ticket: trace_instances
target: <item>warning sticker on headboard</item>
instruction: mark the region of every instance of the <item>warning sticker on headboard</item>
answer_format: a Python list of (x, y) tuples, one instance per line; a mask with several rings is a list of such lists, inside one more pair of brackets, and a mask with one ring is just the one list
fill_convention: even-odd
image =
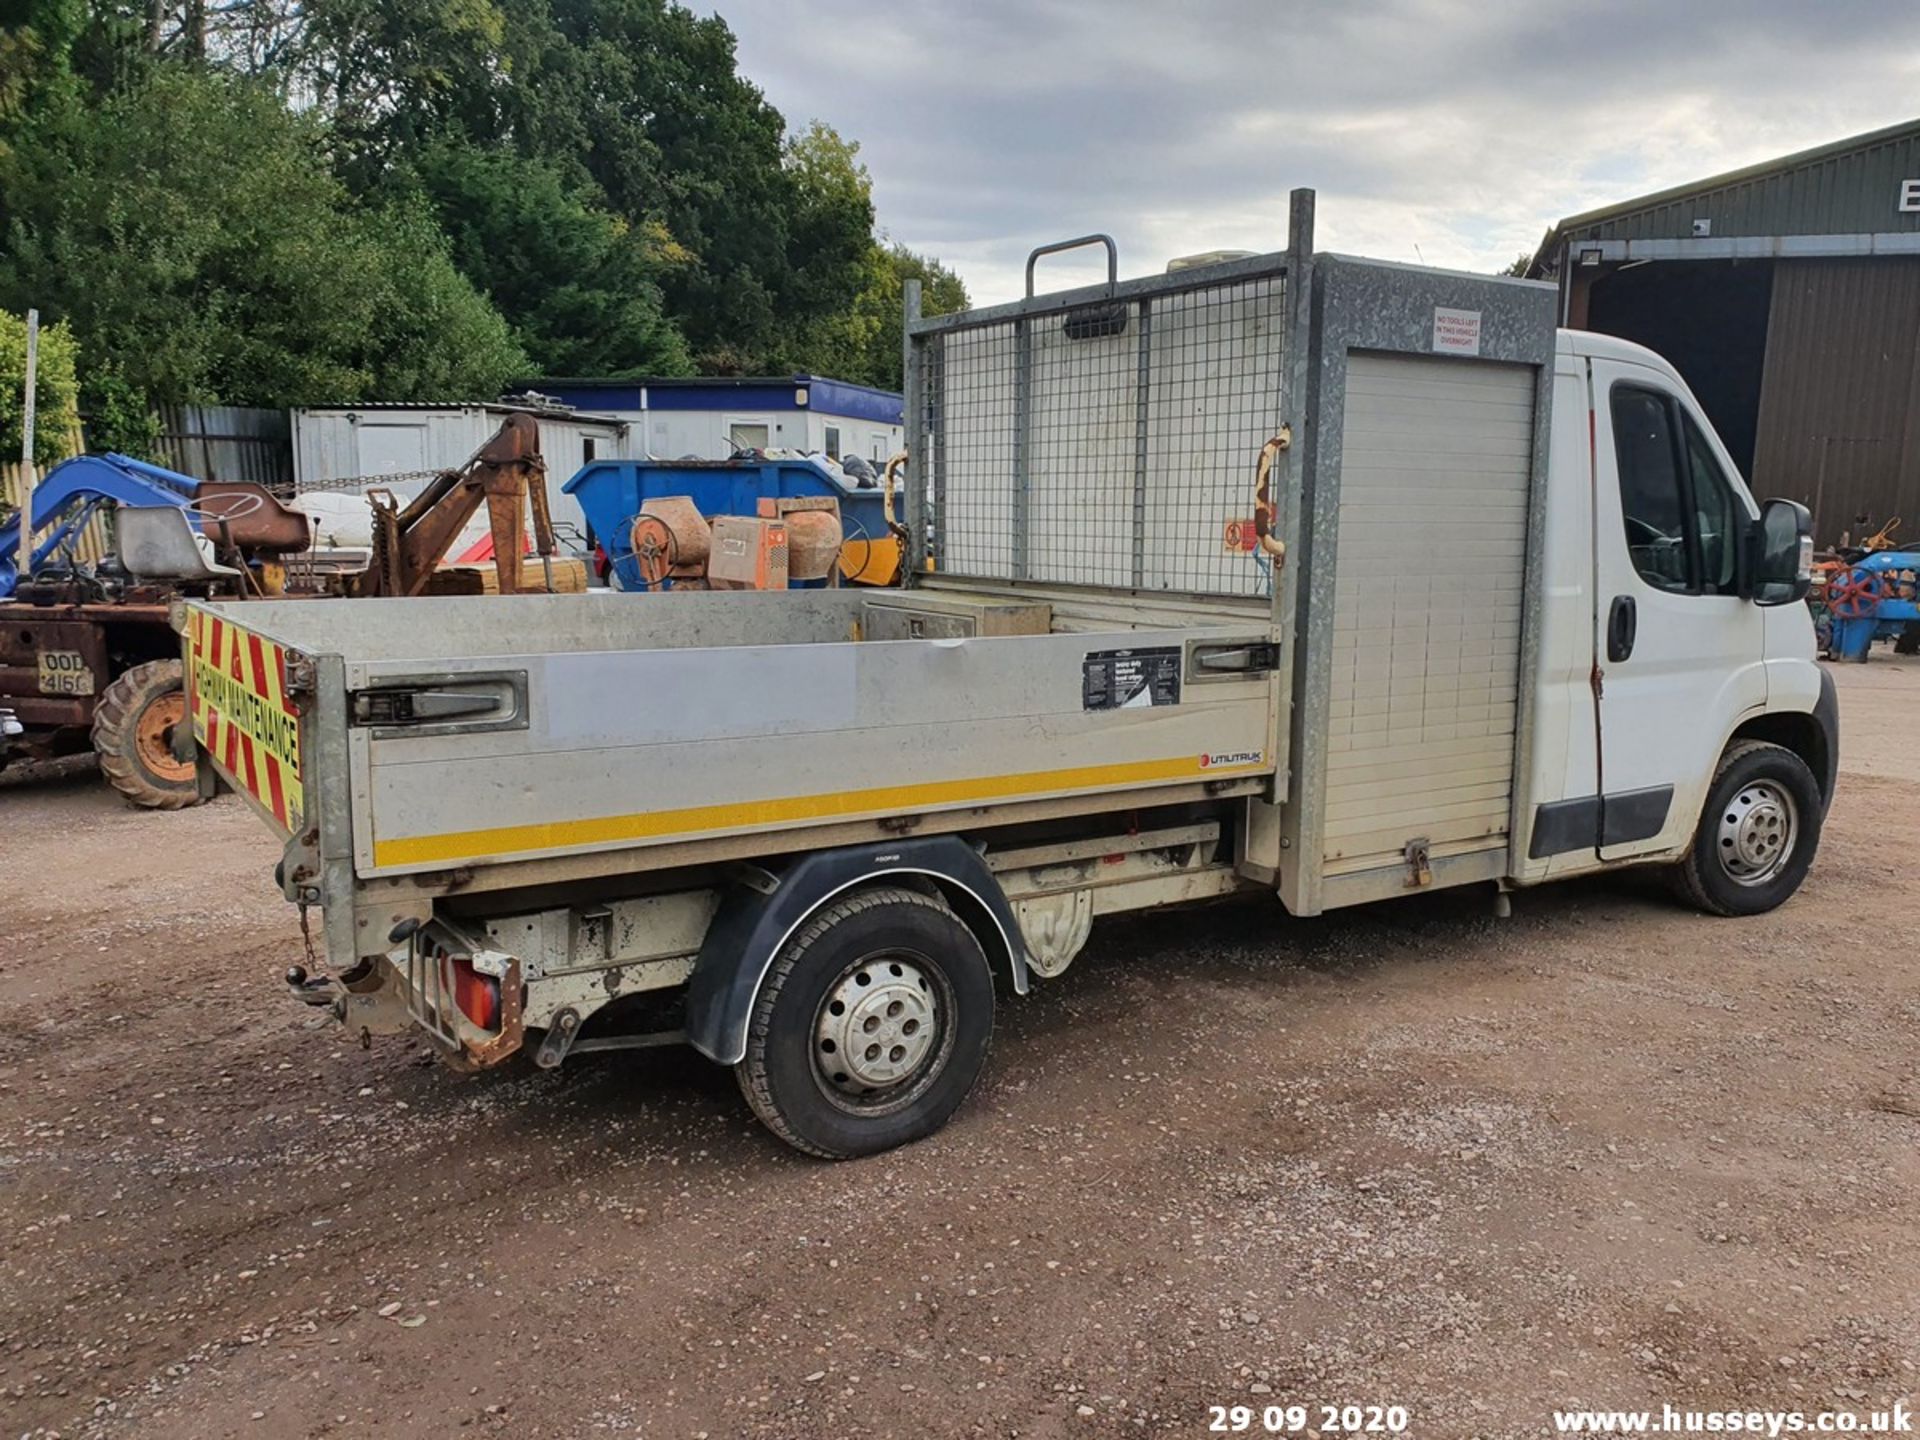
[(1474, 356), (1480, 355), (1482, 311), (1435, 306), (1432, 349), (1435, 353)]

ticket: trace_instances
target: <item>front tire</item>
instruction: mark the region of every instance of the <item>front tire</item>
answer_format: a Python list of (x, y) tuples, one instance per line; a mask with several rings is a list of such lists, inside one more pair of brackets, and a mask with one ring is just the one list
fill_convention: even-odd
[(743, 1093), (759, 1119), (788, 1145), (822, 1158), (850, 1158), (884, 1151), (926, 1136), (943, 1126), (969, 1093), (983, 1066), (992, 1031), (993, 987), (990, 967), (976, 937), (940, 897), (915, 890), (876, 886), (831, 903), (800, 928), (774, 960), (753, 1009), (744, 1059), (734, 1068)]
[(90, 739), (107, 782), (139, 807), (176, 810), (199, 802), (195, 764), (177, 760), (172, 753), (173, 731), (188, 722), (181, 661), (160, 659), (135, 666), (116, 678), (101, 695), (94, 712)]
[(1806, 763), (1786, 748), (1757, 740), (1733, 743), (1724, 754), (1711, 784), (1690, 853), (1679, 868), (1680, 889), (1689, 901), (1706, 912), (1722, 916), (1753, 915), (1772, 910), (1794, 895), (1803, 881), (1816, 853), (1825, 808), (1816, 780)]

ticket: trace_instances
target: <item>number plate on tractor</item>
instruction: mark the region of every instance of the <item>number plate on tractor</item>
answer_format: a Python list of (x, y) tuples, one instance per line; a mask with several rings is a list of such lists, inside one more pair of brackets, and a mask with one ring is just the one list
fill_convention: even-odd
[(95, 693), (95, 676), (81, 653), (76, 651), (41, 651), (38, 656), (38, 687), (41, 694), (50, 695), (90, 696)]

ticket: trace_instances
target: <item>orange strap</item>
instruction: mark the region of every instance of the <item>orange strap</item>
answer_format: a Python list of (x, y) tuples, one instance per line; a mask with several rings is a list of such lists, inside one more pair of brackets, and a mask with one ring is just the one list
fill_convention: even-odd
[(1278, 433), (1264, 443), (1259, 453), (1256, 473), (1254, 523), (1256, 539), (1259, 549), (1279, 563), (1285, 559), (1285, 542), (1274, 533), (1279, 513), (1271, 495), (1270, 484), (1273, 465), (1280, 453), (1291, 446), (1291, 428), (1283, 425)]

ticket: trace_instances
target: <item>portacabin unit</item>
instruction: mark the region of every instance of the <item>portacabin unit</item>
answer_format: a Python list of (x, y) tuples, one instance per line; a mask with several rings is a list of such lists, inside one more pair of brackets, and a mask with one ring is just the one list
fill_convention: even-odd
[(778, 451), (823, 455), (836, 462), (858, 456), (876, 469), (900, 449), (903, 435), (902, 397), (898, 393), (824, 376), (796, 374), (783, 376), (614, 379), (555, 377), (526, 382), (532, 389), (597, 413), (614, 414), (633, 426), (639, 448), (631, 453), (663, 460), (724, 460), (741, 450)]

